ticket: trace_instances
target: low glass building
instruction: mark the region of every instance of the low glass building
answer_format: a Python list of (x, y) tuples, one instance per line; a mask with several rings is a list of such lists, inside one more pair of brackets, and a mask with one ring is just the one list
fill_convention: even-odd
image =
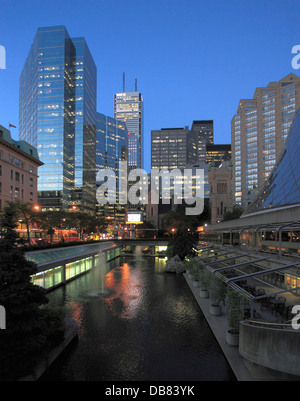
[(31, 277), (33, 283), (49, 290), (61, 285), (79, 276), (88, 272), (102, 261), (105, 263), (110, 261), (120, 256), (122, 247), (112, 243), (97, 243), (95, 244), (81, 245), (54, 249), (28, 252), (26, 254), (26, 258), (36, 263), (38, 267), (38, 272)]

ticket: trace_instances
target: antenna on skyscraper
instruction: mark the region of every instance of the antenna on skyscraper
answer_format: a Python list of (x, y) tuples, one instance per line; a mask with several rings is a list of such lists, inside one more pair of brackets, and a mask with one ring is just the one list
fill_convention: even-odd
[(125, 93), (125, 72), (123, 72), (123, 93)]
[(137, 92), (137, 75), (135, 72), (135, 92)]

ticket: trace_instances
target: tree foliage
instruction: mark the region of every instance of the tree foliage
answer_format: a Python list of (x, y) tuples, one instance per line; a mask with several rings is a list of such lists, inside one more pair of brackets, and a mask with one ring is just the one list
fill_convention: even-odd
[(229, 211), (224, 214), (223, 220), (226, 221), (230, 220), (237, 219), (242, 215), (243, 211), (244, 210), (240, 207), (238, 206), (234, 206), (232, 211)]
[(170, 242), (168, 248), (169, 249), (168, 256), (171, 257), (178, 255), (182, 261), (188, 256), (195, 256), (195, 253), (194, 248), (197, 242), (197, 237), (193, 234), (185, 230), (178, 230), (175, 235), (173, 239)]
[[(6, 309), (6, 330), (0, 330), (0, 379), (14, 380), (23, 375), (27, 375), (42, 355), (63, 339), (64, 328), (62, 316), (52, 313), (50, 309), (43, 308), (48, 302), (45, 289), (31, 283), (31, 275), (37, 272), (36, 264), (26, 259), (17, 242), (18, 237), (15, 230), (17, 217), (17, 208), (8, 204), (4, 208), (2, 216), (2, 226), (5, 230), (4, 236), (0, 240), (0, 252), (1, 256), (0, 269), (0, 304)], [(57, 323), (53, 331), (53, 320)]]

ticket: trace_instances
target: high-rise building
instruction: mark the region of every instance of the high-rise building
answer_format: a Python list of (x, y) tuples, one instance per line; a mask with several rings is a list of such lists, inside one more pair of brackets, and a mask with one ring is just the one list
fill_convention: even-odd
[(20, 77), (19, 116), (19, 137), (37, 147), (40, 159), (45, 164), (39, 169), (38, 190), (38, 201), (43, 209), (68, 209), (74, 201), (83, 212), (93, 212), (93, 204), (95, 196), (91, 183), (95, 184), (95, 145), (96, 81), (96, 68), (86, 44), (83, 38), (71, 39), (64, 26), (38, 28)]
[(128, 130), (128, 165), (129, 169), (142, 168), (144, 163), (143, 159), (144, 143), (144, 107), (142, 94), (136, 90), (135, 92), (128, 92), (116, 93), (114, 97), (114, 119), (125, 122)]
[(196, 152), (196, 162), (206, 162), (206, 145), (210, 144), (211, 146), (214, 142), (214, 131), (213, 120), (194, 120), (192, 124), (191, 130), (195, 137), (195, 142), (197, 151)]
[(76, 50), (75, 69), (76, 78), (75, 99), (75, 139), (74, 162), (74, 187), (72, 197), (72, 206), (76, 205), (80, 210), (93, 214), (95, 210), (95, 188), (96, 166), (95, 162), (96, 146), (96, 134), (97, 84), (97, 69), (90, 51), (84, 38), (71, 38)]
[[(127, 191), (127, 185), (121, 185), (120, 180), (124, 180), (124, 177), (120, 173), (120, 162), (127, 162), (128, 142), (128, 131), (125, 123), (100, 113), (96, 113), (97, 120), (96, 129), (97, 127), (96, 143), (96, 166), (97, 172), (103, 169), (110, 169), (114, 174), (116, 178), (116, 203), (109, 202), (104, 205), (97, 204), (97, 216), (106, 218), (116, 225), (125, 223), (126, 217), (126, 205), (119, 201), (119, 193), (123, 198), (124, 194), (123, 191)], [(103, 184), (103, 182), (96, 182), (98, 186)], [(120, 187), (122, 191), (118, 191)]]
[(215, 167), (217, 167), (223, 163), (221, 162), (227, 161), (231, 159), (231, 145), (229, 144), (209, 144), (207, 145), (206, 146), (206, 163), (210, 165), (211, 165), (213, 162)]
[(292, 73), (277, 82), (271, 82), (265, 87), (256, 88), (252, 99), (244, 99), (240, 100), (237, 112), (233, 118), (231, 124), (232, 150), (232, 156), (234, 168), (234, 197), (233, 202), (243, 207), (244, 209), (248, 207), (261, 189), (284, 148), (286, 139), (297, 110), (300, 106), (300, 78)]
[(195, 161), (195, 142), (188, 125), (184, 128), (164, 128), (160, 130), (151, 130), (151, 169), (165, 169), (184, 168)]
[[(246, 215), (260, 213), (264, 210), (281, 209), (294, 206), (295, 207), (299, 206), (300, 202), (300, 116), (300, 107), (297, 112), (293, 123), (291, 127), (286, 141), (286, 145), (284, 150), (277, 161), (275, 166), (255, 200), (251, 204), (244, 214)], [(295, 223), (299, 223), (299, 215), (295, 214)], [(294, 242), (298, 242), (298, 249), (299, 247), (299, 240), (295, 238)], [(290, 248), (294, 248), (293, 247), (290, 239)], [(297, 253), (300, 254), (300, 248)]]

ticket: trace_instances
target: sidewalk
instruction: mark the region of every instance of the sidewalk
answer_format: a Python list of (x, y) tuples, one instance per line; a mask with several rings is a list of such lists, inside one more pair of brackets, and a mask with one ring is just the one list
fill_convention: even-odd
[(238, 347), (234, 347), (227, 344), (226, 341), (227, 319), (224, 312), (222, 316), (214, 316), (209, 313), (210, 303), (210, 298), (204, 299), (200, 298), (199, 293), (199, 288), (193, 287), (192, 282), (188, 277), (186, 273), (182, 273), (193, 294), (212, 331), (222, 350), (230, 366), (238, 381), (276, 381), (299, 380), (283, 373), (271, 370), (255, 364), (249, 361), (247, 361), (240, 355)]

